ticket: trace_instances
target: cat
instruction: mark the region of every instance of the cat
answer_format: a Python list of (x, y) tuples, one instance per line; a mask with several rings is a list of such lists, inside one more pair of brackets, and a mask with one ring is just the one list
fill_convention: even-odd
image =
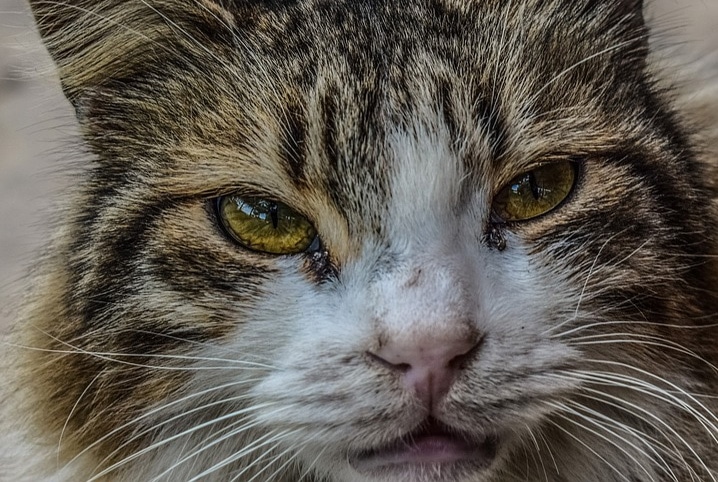
[(665, 83), (651, 56), (641, 0), (418, 0), (414, 2), (365, 0), (30, 0), (42, 36), (58, 67), (64, 92), (76, 111), (91, 158), (57, 217), (58, 231), (47, 247), (13, 339), (16, 349), (3, 396), (6, 480), (433, 482), (674, 482), (718, 480), (718, 412), (715, 166), (712, 96), (681, 97)]

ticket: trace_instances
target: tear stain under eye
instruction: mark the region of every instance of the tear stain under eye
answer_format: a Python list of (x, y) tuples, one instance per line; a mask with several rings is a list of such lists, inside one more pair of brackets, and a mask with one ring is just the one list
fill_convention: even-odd
[(310, 254), (307, 266), (317, 282), (322, 282), (331, 278), (335, 278), (338, 274), (338, 268), (331, 262), (328, 251), (321, 249)]
[(504, 251), (507, 247), (505, 238), (499, 226), (490, 222), (487, 234), (485, 236), (486, 241), (489, 246), (495, 248), (499, 251)]

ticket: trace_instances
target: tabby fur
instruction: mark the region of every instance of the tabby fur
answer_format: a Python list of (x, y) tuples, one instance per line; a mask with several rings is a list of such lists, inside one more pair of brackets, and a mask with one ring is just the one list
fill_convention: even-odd
[[(718, 481), (718, 377), (714, 183), (715, 88), (684, 103), (652, 57), (641, 2), (634, 0), (265, 0), (31, 0), (32, 10), (82, 128), (88, 158), (38, 269), (23, 316), (17, 322), (3, 428), (14, 434), (5, 467), (19, 466), (7, 480), (268, 480), (281, 481), (663, 482)], [(497, 454), (488, 467), (417, 471), (372, 477), (356, 472), (349, 461), (357, 454), (408, 433), (426, 414), (393, 374), (367, 360), (366, 353), (401, 333), (473, 331), (486, 338), (479, 354), (466, 365), (439, 408), (443, 421), (477, 436), (495, 436)], [(213, 201), (232, 192), (275, 199), (294, 207), (315, 223), (323, 249), (307, 255), (271, 256), (240, 248), (220, 230)], [(579, 181), (568, 200), (548, 214), (524, 223), (502, 224), (491, 215), (491, 197), (518, 174), (557, 158), (579, 163)]]

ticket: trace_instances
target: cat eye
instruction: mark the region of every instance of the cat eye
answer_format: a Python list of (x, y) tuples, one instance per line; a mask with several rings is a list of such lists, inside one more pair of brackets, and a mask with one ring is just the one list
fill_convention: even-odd
[(220, 197), (217, 202), (218, 216), (226, 232), (238, 243), (244, 247), (255, 251), (279, 255), (297, 254), (309, 250), (318, 239), (316, 230), (307, 219), (283, 203), (257, 198), (245, 198), (235, 195)]
[(568, 161), (560, 161), (543, 165), (516, 177), (495, 196), (493, 206), (495, 212), (503, 220), (509, 222), (528, 220), (549, 212), (555, 208), (569, 196), (576, 180), (576, 166), (574, 162)]

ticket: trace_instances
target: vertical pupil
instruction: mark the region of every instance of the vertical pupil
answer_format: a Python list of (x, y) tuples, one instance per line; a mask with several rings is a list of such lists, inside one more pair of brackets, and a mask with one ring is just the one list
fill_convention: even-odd
[(528, 173), (528, 178), (529, 186), (531, 190), (531, 192), (534, 198), (534, 200), (538, 201), (541, 195), (541, 192), (537, 183), (535, 175), (533, 171), (532, 171)]

